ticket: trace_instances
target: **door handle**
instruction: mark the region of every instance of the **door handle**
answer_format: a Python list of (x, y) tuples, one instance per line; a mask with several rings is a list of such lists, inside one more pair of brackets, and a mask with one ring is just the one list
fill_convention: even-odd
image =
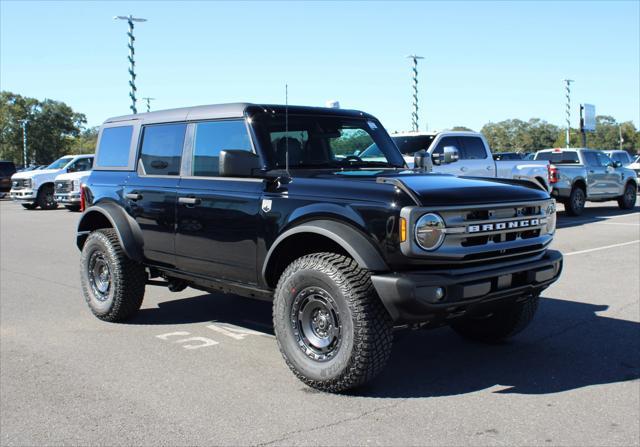
[(593, 170), (588, 171), (591, 173), (595, 173), (595, 171)]
[(200, 204), (201, 200), (199, 198), (193, 197), (179, 197), (178, 199), (178, 203), (183, 204), (188, 206), (192, 206)]
[(493, 166), (487, 166), (486, 169), (490, 171), (491, 170), (493, 170)]
[(460, 168), (460, 171), (465, 172), (467, 171), (467, 167), (464, 166)]
[(143, 197), (141, 194), (137, 193), (127, 193), (126, 195), (125, 193), (125, 198), (133, 201), (137, 201), (142, 199)]

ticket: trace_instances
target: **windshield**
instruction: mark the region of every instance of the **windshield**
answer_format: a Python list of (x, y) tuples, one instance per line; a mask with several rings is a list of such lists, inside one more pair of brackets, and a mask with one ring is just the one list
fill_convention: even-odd
[[(270, 114), (263, 113), (252, 118), (253, 128), (267, 159), (268, 165), (275, 169), (284, 169), (288, 153), (289, 169), (320, 168), (385, 168), (404, 167), (404, 160), (380, 123), (372, 119), (337, 116), (290, 114), (286, 124), (284, 113)], [(365, 154), (365, 149), (373, 145), (379, 149), (375, 154)]]
[(45, 168), (46, 169), (61, 169), (65, 167), (73, 158), (74, 157), (63, 157), (55, 161)]

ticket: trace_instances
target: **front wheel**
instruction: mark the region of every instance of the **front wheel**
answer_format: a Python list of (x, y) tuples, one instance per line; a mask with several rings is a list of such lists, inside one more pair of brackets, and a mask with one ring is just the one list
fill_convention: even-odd
[(637, 187), (630, 183), (625, 186), (624, 192), (622, 196), (618, 198), (618, 204), (621, 209), (629, 210), (634, 208), (636, 200), (636, 191)]
[(360, 267), (352, 258), (332, 253), (316, 253), (299, 258), (287, 267), (280, 279), (275, 292), (273, 312), (274, 328), (279, 348), (288, 366), (299, 379), (309, 386), (323, 391), (338, 392), (353, 388), (368, 382), (382, 370), (391, 352), (392, 340), (392, 322), (376, 293), (371, 282), (369, 271)]
[(465, 338), (477, 341), (492, 343), (500, 342), (517, 334), (526, 328), (531, 322), (537, 310), (539, 299), (539, 295), (532, 295), (523, 301), (512, 303), (502, 308), (498, 309), (490, 315), (476, 318), (472, 317), (461, 318), (451, 322), (452, 329)]
[(139, 309), (143, 300), (147, 276), (144, 266), (132, 260), (125, 255), (120, 244), (116, 231), (110, 228), (94, 231), (89, 235), (83, 247), (80, 260), (81, 270), (81, 282), (83, 294), (88, 305), (95, 316), (104, 321), (115, 322), (123, 321), (133, 316)]
[(577, 216), (581, 215), (584, 209), (586, 201), (586, 193), (582, 188), (578, 187), (573, 187), (568, 200), (565, 204), (565, 209), (567, 213), (573, 216)]
[(54, 189), (51, 184), (41, 186), (38, 192), (37, 197), (37, 205), (43, 210), (49, 210), (56, 209), (58, 205), (54, 197)]

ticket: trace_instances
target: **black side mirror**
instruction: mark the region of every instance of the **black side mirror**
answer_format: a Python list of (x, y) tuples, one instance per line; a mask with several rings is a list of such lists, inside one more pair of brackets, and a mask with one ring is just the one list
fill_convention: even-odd
[(619, 161), (613, 161), (612, 166), (615, 168), (620, 168), (622, 165), (623, 164)]
[(433, 162), (427, 151), (423, 149), (424, 150), (417, 151), (414, 155), (414, 168), (419, 169), (425, 172), (431, 172), (433, 168)]
[(254, 171), (261, 169), (260, 158), (255, 154), (245, 150), (224, 150), (220, 152), (219, 159), (219, 175), (227, 177), (247, 177), (252, 176)]

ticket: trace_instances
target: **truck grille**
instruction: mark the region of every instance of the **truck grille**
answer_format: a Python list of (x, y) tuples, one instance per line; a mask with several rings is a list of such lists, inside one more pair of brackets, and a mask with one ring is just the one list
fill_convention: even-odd
[[(418, 247), (413, 236), (410, 242), (411, 246), (403, 248), (403, 252), (425, 257), (425, 261), (435, 264), (466, 265), (477, 263), (499, 262), (506, 259), (530, 257), (542, 253), (552, 240), (552, 234), (547, 233), (546, 228), (548, 218), (547, 209), (553, 201), (546, 200), (532, 203), (500, 204), (466, 207), (450, 207), (434, 209), (414, 208), (405, 215), (414, 224), (421, 215), (427, 212), (438, 213), (445, 222), (445, 237), (441, 247), (431, 252), (425, 252)], [(414, 228), (410, 226), (412, 236)]]
[(28, 179), (16, 179), (12, 180), (12, 189), (26, 189), (31, 188), (32, 183), (30, 178), (26, 178)]
[(61, 193), (68, 193), (72, 191), (73, 191), (73, 182), (70, 180), (60, 180), (55, 182), (55, 192), (56, 194)]

